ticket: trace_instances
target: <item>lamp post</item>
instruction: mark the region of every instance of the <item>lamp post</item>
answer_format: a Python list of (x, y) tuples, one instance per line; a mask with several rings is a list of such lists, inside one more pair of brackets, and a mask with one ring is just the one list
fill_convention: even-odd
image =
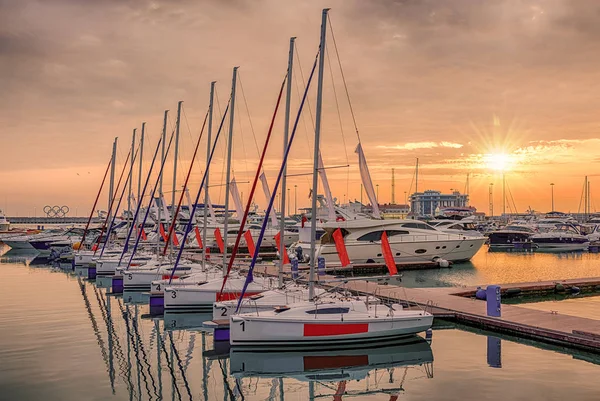
[(291, 200), (290, 194), (291, 188), (287, 188), (287, 200), (288, 198), (287, 205), (287, 214), (289, 217), (290, 213), (290, 198)]
[(297, 214), (297, 185), (294, 185), (295, 195), (295, 214)]
[(377, 200), (378, 204), (380, 202), (379, 197), (379, 184), (376, 184), (377, 192)]
[(551, 189), (551, 211), (554, 211), (554, 183), (550, 183)]

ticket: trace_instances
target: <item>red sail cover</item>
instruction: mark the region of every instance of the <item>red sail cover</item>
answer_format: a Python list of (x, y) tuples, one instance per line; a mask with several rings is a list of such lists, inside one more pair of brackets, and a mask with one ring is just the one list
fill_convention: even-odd
[(342, 267), (349, 266), (350, 262), (344, 241), (343, 236), (340, 227), (333, 232), (332, 236), (334, 240), (336, 248)]
[(173, 245), (175, 246), (179, 246), (179, 242), (176, 231), (174, 234), (173, 232)]
[(214, 232), (215, 238), (218, 245), (219, 249), (221, 253), (224, 253), (224, 242), (219, 228), (216, 228)]
[(141, 236), (142, 240), (147, 241), (147, 236), (144, 229), (142, 227), (141, 232)]
[(254, 255), (256, 248), (255, 249), (255, 244), (250, 231), (248, 229), (244, 234), (245, 241), (246, 241), (249, 252), (250, 255)]
[[(274, 238), (276, 242), (277, 251), (280, 251), (281, 247), (281, 236), (279, 231), (274, 237)], [(289, 258), (284, 248), (283, 256), (283, 260), (284, 264), (289, 264), (290, 262)]]
[(164, 226), (161, 222), (160, 227), (160, 234), (164, 241), (167, 241), (167, 238), (166, 233), (164, 227)]
[(387, 235), (384, 230), (381, 237), (381, 244), (382, 250), (384, 257), (385, 262), (388, 268), (390, 275), (395, 275), (398, 273), (397, 270), (396, 265), (390, 245), (388, 239)]
[(197, 225), (195, 228), (195, 234), (198, 245), (200, 249), (203, 249), (203, 244), (199, 229), (199, 228)]

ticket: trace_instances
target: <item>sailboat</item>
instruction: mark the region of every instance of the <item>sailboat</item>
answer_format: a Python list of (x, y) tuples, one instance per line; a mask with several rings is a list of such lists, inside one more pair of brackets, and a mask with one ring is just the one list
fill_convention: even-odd
[[(317, 297), (314, 290), (316, 255), (315, 236), (312, 235), (309, 287), (309, 301), (283, 306), (276, 309), (259, 313), (234, 314), (230, 319), (230, 344), (234, 347), (249, 347), (268, 348), (285, 346), (312, 348), (318, 346), (345, 346), (373, 341), (377, 342), (412, 335), (426, 330), (432, 326), (433, 315), (422, 310), (405, 309), (401, 304), (385, 304), (373, 297), (346, 296), (340, 294)], [(321, 165), (319, 154), (323, 90), (324, 62), (328, 13), (329, 9), (324, 9), (322, 13), (321, 36), (318, 57), (319, 70), (318, 75), (317, 102), (315, 129), (313, 176), (313, 194), (317, 189), (317, 176)], [(294, 127), (275, 186), (276, 193), (284, 168), (295, 134), (296, 125)], [(316, 196), (312, 198), (312, 214), (316, 215)], [(316, 232), (316, 219), (311, 219), (311, 233)], [(268, 215), (273, 203), (271, 198), (267, 211)], [(317, 62), (315, 59), (311, 79)]]

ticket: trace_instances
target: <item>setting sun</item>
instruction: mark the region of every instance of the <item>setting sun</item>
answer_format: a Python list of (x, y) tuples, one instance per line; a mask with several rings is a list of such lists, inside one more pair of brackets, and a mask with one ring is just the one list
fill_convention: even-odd
[(507, 154), (501, 153), (494, 154), (489, 154), (484, 157), (486, 168), (496, 171), (509, 171), (512, 163), (511, 156)]

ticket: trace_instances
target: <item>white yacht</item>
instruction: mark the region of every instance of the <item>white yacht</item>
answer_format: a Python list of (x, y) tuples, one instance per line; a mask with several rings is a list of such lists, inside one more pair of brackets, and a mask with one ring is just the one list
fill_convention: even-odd
[(433, 220), (427, 223), (437, 229), (443, 232), (450, 234), (456, 234), (460, 235), (477, 237), (481, 237), (482, 235), (477, 229), (477, 225), (474, 221), (465, 219), (463, 220)]
[[(335, 230), (341, 229), (349, 259), (354, 263), (383, 263), (384, 259), (381, 245), (381, 236), (385, 229), (396, 263), (417, 263), (430, 262), (443, 259), (453, 262), (470, 260), (487, 240), (483, 235), (476, 236), (445, 233), (423, 222), (415, 220), (385, 220), (359, 219), (324, 223), (322, 227), (326, 232), (320, 239), (317, 249), (317, 256), (325, 258), (326, 263), (336, 264), (340, 262), (332, 235)], [(310, 242), (299, 243), (290, 246), (291, 253), (298, 256), (300, 246), (305, 261), (310, 252)]]

